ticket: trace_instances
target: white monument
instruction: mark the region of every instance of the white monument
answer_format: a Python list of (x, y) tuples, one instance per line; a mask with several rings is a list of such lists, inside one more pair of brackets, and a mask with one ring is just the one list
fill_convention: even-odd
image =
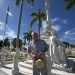
[(58, 34), (56, 34), (54, 29), (51, 29), (51, 36), (49, 38), (50, 44), (49, 42), (50, 46), (50, 51), (51, 61), (57, 64), (60, 64), (59, 55), (58, 57), (59, 53), (58, 48), (59, 44), (58, 40), (59, 42), (57, 35)]
[(65, 52), (65, 48), (62, 42), (60, 42), (57, 34), (55, 30), (53, 29), (51, 29), (51, 36), (49, 37), (50, 43), (50, 52), (51, 60), (56, 64), (60, 64), (58, 65), (62, 64), (66, 64)]
[[(45, 0), (46, 14), (46, 28), (45, 26), (46, 30), (42, 35), (42, 37), (49, 45), (49, 50), (47, 56), (48, 72), (48, 75), (51, 75), (51, 70), (52, 64), (51, 59), (54, 63), (61, 64), (61, 62), (64, 64), (66, 64), (65, 54), (64, 53), (64, 49), (65, 49), (62, 43), (59, 41), (57, 33), (54, 29), (51, 28), (50, 17), (50, 10), (49, 1), (51, 0)], [(60, 54), (62, 56), (62, 60), (60, 56)], [(61, 46), (60, 47), (60, 45), (61, 45)], [(62, 51), (61, 52), (61, 50), (62, 50)], [(59, 57), (60, 57), (60, 58), (59, 59)]]

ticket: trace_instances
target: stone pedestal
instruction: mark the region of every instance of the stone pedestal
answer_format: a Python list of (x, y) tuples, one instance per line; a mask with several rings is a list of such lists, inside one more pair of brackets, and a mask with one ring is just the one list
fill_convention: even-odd
[(47, 63), (48, 75), (51, 75), (51, 69), (52, 65), (50, 56), (48, 55), (46, 55)]
[(1, 50), (2, 51), (1, 58), (1, 66), (4, 66), (5, 65), (5, 61), (6, 49), (4, 46)]
[(18, 60), (19, 62), (19, 50), (20, 49), (16, 48), (16, 53), (13, 54), (13, 63), (14, 61), (13, 67), (12, 74), (14, 74), (14, 75), (19, 73)]
[(1, 57), (1, 66), (4, 66), (5, 64), (5, 55), (2, 54)]

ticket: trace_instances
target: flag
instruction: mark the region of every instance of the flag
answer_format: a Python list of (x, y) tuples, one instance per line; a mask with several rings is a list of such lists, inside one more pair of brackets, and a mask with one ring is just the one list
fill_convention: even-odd
[(9, 12), (8, 14), (9, 10), (9, 5), (6, 12), (6, 25), (8, 21)]

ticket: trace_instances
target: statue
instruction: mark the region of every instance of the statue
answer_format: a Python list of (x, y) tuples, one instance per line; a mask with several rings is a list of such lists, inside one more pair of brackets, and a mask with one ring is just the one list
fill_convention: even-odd
[(52, 29), (51, 30), (51, 36), (49, 37), (50, 43), (50, 54), (52, 62), (56, 63), (54, 64), (60, 64), (58, 65), (62, 64), (66, 64), (65, 53), (65, 48), (63, 44), (59, 41), (58, 36), (56, 32), (56, 30)]

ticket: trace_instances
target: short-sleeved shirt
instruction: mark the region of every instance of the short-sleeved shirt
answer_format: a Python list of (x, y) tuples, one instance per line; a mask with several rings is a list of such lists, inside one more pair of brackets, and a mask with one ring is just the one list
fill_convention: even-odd
[(36, 43), (33, 41), (31, 41), (29, 45), (28, 50), (29, 53), (34, 52), (39, 52), (37, 53), (44, 52), (42, 51), (46, 49), (47, 50), (49, 46), (48, 45), (44, 40), (40, 40)]

